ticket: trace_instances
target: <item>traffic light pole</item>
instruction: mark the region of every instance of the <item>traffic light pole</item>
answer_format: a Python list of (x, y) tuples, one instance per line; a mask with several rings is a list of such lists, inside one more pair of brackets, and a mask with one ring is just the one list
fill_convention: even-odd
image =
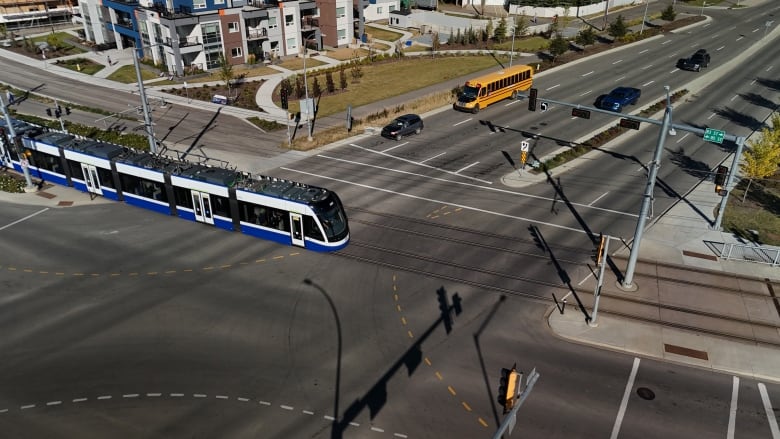
[[(12, 121), (5, 102), (2, 96), (0, 94), (0, 107), (2, 107), (2, 112), (6, 121), (6, 128), (8, 133), (3, 132), (2, 135), (8, 137), (7, 134), (10, 134), (10, 138), (16, 143), (16, 133), (14, 129)], [(33, 191), (35, 187), (32, 183), (27, 158), (19, 151), (17, 151), (25, 179), (26, 185), (25, 191)], [(4, 155), (3, 160), (9, 157), (8, 151), (2, 151), (3, 155)]]
[(600, 293), (603, 285), (603, 281), (608, 251), (610, 236), (606, 235), (604, 238), (603, 247), (599, 252), (598, 256), (599, 272), (597, 283), (594, 293), (594, 303), (593, 310), (591, 314), (591, 318), (588, 322), (589, 326), (594, 327), (598, 325), (597, 321), (598, 309), (600, 298)]
[(632, 244), (626, 271), (626, 274), (622, 284), (623, 289), (631, 291), (636, 290), (636, 286), (632, 284), (640, 246), (648, 214), (653, 197), (653, 193), (658, 171), (661, 161), (666, 136), (671, 124), (671, 118), (672, 108), (668, 91), (670, 87), (666, 86), (667, 94), (667, 101), (659, 135), (652, 162), (649, 165), (649, 170), (646, 188), (636, 226), (633, 244)]
[(731, 185), (734, 179), (739, 163), (742, 154), (745, 141), (745, 137), (737, 137), (736, 142), (737, 148), (732, 163), (731, 168), (728, 174), (724, 187), (726, 189), (726, 193), (722, 197), (715, 223), (713, 226), (713, 230), (721, 230), (721, 225), (724, 213), (726, 208)]

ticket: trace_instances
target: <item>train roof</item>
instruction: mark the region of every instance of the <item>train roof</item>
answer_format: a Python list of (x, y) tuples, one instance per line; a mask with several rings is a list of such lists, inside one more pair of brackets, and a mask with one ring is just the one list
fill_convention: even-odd
[(64, 133), (52, 131), (33, 137), (37, 141), (116, 161), (138, 167), (222, 186), (233, 187), (246, 191), (302, 203), (317, 203), (328, 199), (331, 193), (326, 189), (278, 178), (259, 175), (253, 175), (228, 168), (205, 165), (163, 155), (93, 140), (80, 138)]
[(58, 132), (47, 132), (34, 137), (36, 141), (40, 141), (46, 143), (57, 146), (63, 145), (75, 139), (75, 136), (69, 134)]
[(329, 194), (327, 190), (322, 188), (294, 182), (287, 180), (263, 176), (259, 179), (254, 179), (242, 185), (242, 188), (250, 191), (293, 201), (314, 203), (322, 201), (328, 198)]

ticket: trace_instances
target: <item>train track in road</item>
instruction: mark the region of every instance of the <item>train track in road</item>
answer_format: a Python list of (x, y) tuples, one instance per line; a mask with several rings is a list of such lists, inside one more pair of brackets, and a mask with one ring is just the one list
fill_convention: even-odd
[[(354, 260), (471, 286), (483, 290), (546, 303), (553, 303), (552, 294), (560, 298), (571, 292), (577, 295), (586, 308), (592, 308), (593, 291), (562, 281), (569, 276), (561, 273), (590, 271), (590, 251), (562, 246), (551, 247), (560, 255), (556, 265), (550, 263), (550, 255), (538, 249), (532, 240), (439, 223), (422, 219), (352, 208), (347, 208), (352, 212), (353, 237), (348, 247), (335, 254)], [(680, 329), (685, 329), (738, 340), (780, 346), (780, 327), (774, 323), (720, 313), (708, 309), (668, 303), (635, 296), (629, 293), (602, 290), (599, 312)], [(780, 298), (756, 288), (762, 280), (736, 275), (639, 260), (635, 276), (636, 281), (647, 286), (650, 282), (663, 283), (668, 288), (684, 291), (689, 288), (701, 288), (729, 296), (772, 301), (780, 315)], [(767, 281), (765, 289), (780, 293), (780, 284)], [(376, 236), (372, 242), (360, 240), (354, 236)], [(531, 267), (524, 270), (516, 267)]]

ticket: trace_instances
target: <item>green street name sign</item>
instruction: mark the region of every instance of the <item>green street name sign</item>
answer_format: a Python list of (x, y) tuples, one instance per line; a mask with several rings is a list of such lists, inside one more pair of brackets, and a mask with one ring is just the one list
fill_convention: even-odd
[(705, 131), (703, 138), (706, 141), (722, 144), (724, 139), (725, 133), (724, 131), (707, 128)]

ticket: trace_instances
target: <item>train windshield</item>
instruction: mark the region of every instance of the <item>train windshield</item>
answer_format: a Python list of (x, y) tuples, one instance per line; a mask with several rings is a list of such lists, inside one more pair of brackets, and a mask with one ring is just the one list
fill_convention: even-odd
[(336, 195), (331, 192), (325, 201), (316, 203), (312, 206), (322, 224), (328, 241), (337, 241), (347, 236), (348, 232), (347, 218), (340, 201)]

